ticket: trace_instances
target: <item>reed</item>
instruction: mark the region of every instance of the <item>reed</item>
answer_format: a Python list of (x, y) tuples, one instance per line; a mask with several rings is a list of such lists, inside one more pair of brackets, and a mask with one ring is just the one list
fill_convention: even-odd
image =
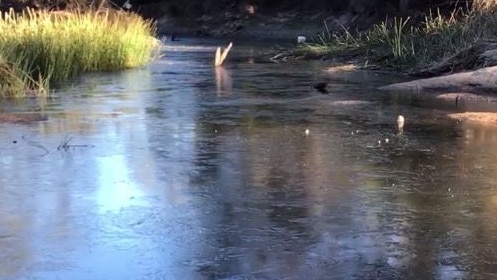
[(497, 21), (495, 5), (482, 0), (472, 9), (457, 9), (446, 16), (437, 11), (427, 13), (423, 20), (414, 22), (409, 18), (396, 18), (388, 19), (364, 31), (357, 31), (345, 30), (337, 34), (318, 37), (313, 43), (303, 44), (294, 52), (299, 55), (317, 53), (335, 57), (350, 56), (366, 62), (409, 71), (414, 69), (421, 68), (438, 63), (480, 40), (497, 38)]
[(11, 11), (3, 14), (0, 18), (0, 72), (8, 74), (0, 78), (0, 86), (3, 96), (9, 95), (22, 96), (28, 94), (47, 92), (49, 84), (55, 83), (66, 80), (86, 72), (101, 71), (111, 71), (142, 66), (148, 63), (154, 56), (155, 52), (158, 48), (158, 42), (153, 36), (155, 32), (155, 27), (153, 23), (143, 19), (137, 14), (116, 10), (107, 9), (86, 11), (82, 10), (76, 10), (53, 12), (42, 10), (27, 9), (18, 14)]

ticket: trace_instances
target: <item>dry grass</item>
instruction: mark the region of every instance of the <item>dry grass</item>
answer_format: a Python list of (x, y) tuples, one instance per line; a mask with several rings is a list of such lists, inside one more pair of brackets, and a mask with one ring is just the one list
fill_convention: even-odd
[(311, 53), (328, 55), (333, 57), (351, 54), (367, 63), (393, 67), (397, 69), (410, 70), (427, 67), (440, 62), (447, 58), (481, 40), (497, 38), (497, 15), (494, 11), (497, 6), (497, 0), (487, 1), (475, 1), (472, 10), (457, 9), (448, 15), (443, 15), (437, 11), (428, 13), (421, 22), (412, 22), (412, 18), (396, 18), (388, 19), (381, 23), (373, 26), (368, 30), (363, 32), (354, 32), (346, 30), (339, 34), (333, 34), (328, 31), (321, 34), (312, 44), (304, 44), (296, 51), (297, 55), (307, 54)]
[(96, 71), (108, 71), (136, 67), (144, 65), (152, 59), (154, 52), (157, 48), (157, 41), (153, 36), (155, 32), (155, 27), (152, 22), (144, 20), (137, 14), (108, 9), (87, 11), (77, 10), (59, 12), (39, 11), (28, 9), (19, 14), (12, 12), (4, 13), (0, 19), (0, 70), (5, 78), (0, 78), (1, 95), (10, 95), (23, 96), (30, 92), (48, 88), (49, 83), (65, 80), (85, 72)]
[(477, 11), (486, 12), (492, 11), (493, 12), (497, 11), (497, 0), (473, 0), (473, 9)]

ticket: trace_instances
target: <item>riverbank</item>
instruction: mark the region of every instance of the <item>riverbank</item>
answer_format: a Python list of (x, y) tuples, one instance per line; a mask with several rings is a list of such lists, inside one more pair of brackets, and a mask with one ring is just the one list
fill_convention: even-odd
[(376, 24), (363, 31), (355, 31), (348, 29), (338, 30), (330, 28), (310, 42), (303, 43), (284, 55), (296, 59), (319, 57), (323, 59), (339, 58), (354, 60), (363, 65), (374, 65), (384, 69), (390, 69), (412, 75), (424, 77), (475, 69), (484, 66), (495, 65), (495, 56), (488, 56), (490, 50), (496, 50), (497, 46), (494, 42), (497, 34), (497, 20), (493, 11), (488, 11), (457, 9), (447, 14), (436, 11), (427, 12), (421, 19), (413, 17), (393, 17)]
[(296, 42), (297, 36), (305, 36), (310, 37), (323, 31), (325, 27), (323, 23), (326, 14), (317, 12), (284, 12), (273, 15), (256, 15), (246, 16), (243, 14), (234, 14), (228, 13), (217, 16), (209, 16), (205, 15), (199, 18), (189, 19), (173, 18), (165, 16), (157, 18), (157, 33), (168, 36), (174, 35), (178, 37), (205, 37), (226, 38), (244, 40), (263, 40)]
[(296, 43), (298, 37), (305, 37), (305, 42), (274, 55), (273, 60), (286, 60), (319, 59), (345, 63), (355, 63), (364, 68), (374, 68), (399, 72), (422, 77), (435, 76), (447, 73), (476, 69), (483, 66), (495, 65), (497, 61), (493, 55), (489, 56), (489, 50), (497, 49), (497, 44), (490, 42), (497, 33), (497, 18), (492, 10), (485, 8), (474, 9), (455, 7), (451, 9), (412, 10), (402, 13), (389, 8), (382, 14), (376, 12), (369, 16), (367, 13), (355, 14), (349, 11), (334, 12), (326, 11), (310, 11), (304, 12), (287, 10), (272, 14), (242, 12), (238, 13), (226, 12), (211, 16), (206, 15), (196, 18), (178, 18), (166, 16), (158, 17), (158, 32), (164, 35), (226, 37), (233, 39), (276, 40), (285, 40)]

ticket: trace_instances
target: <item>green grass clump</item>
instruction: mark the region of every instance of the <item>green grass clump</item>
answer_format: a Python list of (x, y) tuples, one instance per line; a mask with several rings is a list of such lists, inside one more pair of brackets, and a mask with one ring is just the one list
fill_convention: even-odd
[(158, 46), (157, 40), (153, 37), (155, 30), (153, 23), (142, 18), (138, 14), (109, 9), (85, 11), (81, 10), (61, 11), (54, 12), (27, 9), (18, 15), (12, 11), (2, 14), (0, 21), (0, 96), (12, 95), (19, 96), (36, 93), (43, 93), (50, 83), (63, 81), (82, 73), (96, 71), (109, 71), (143, 66), (151, 60)]
[(479, 8), (471, 10), (457, 10), (448, 15), (443, 15), (438, 12), (434, 13), (428, 13), (423, 20), (414, 22), (411, 18), (394, 18), (375, 25), (366, 31), (353, 33), (347, 30), (339, 34), (332, 34), (328, 31), (318, 36), (314, 43), (303, 44), (296, 51), (296, 55), (320, 54), (330, 56), (354, 57), (369, 63), (405, 70), (412, 70), (426, 67), (438, 63), (481, 40), (496, 38), (497, 34), (497, 15), (493, 10)]

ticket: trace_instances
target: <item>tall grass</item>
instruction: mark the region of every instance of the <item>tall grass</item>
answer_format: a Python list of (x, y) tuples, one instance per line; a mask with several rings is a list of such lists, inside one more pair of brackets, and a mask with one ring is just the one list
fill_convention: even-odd
[[(35, 92), (42, 93), (50, 83), (63, 81), (85, 72), (96, 71), (109, 71), (137, 67), (147, 64), (151, 60), (158, 45), (154, 37), (155, 27), (152, 22), (144, 20), (137, 14), (108, 9), (87, 11), (79, 10), (52, 12), (27, 9), (18, 15), (12, 11), (3, 14), (0, 19), (0, 75), (4, 77), (0, 79), (0, 95), (23, 95)], [(3, 71), (9, 75), (2, 75)]]
[[(362, 32), (353, 32), (349, 30), (345, 30), (339, 34), (323, 33), (315, 42), (301, 46), (297, 53), (301, 54), (310, 53), (325, 53), (332, 56), (355, 56), (374, 63), (401, 69), (411, 70), (415, 68), (422, 68), (441, 61), (450, 56), (482, 39), (497, 38), (497, 13), (488, 6), (476, 6), (472, 9), (458, 9), (447, 15), (443, 15), (439, 12), (430, 12), (421, 20), (414, 21), (410, 18), (398, 18), (388, 19)], [(480, 0), (481, 5), (488, 4), (487, 2)]]

